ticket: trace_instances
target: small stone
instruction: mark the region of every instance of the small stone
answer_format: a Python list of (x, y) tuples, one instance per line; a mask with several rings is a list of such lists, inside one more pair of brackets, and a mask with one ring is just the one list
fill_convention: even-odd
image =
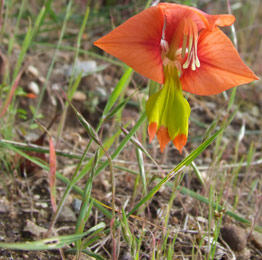
[(245, 248), (243, 250), (237, 253), (236, 252), (236, 256), (237, 260), (249, 260), (251, 257), (251, 253), (249, 249)]
[(31, 65), (29, 65), (27, 69), (28, 72), (34, 76), (38, 78), (39, 76), (39, 72), (37, 68)]
[(47, 229), (44, 228), (40, 226), (39, 226), (35, 223), (34, 222), (27, 219), (27, 222), (25, 228), (24, 226), (24, 231), (30, 232), (32, 234), (37, 237), (43, 236), (41, 235), (44, 234), (47, 232)]
[(95, 94), (100, 97), (98, 98), (103, 101), (107, 99), (108, 97), (108, 95), (105, 89), (106, 88), (102, 88), (98, 87), (95, 89)]
[(35, 133), (31, 132), (30, 132), (28, 133), (24, 136), (24, 137), (27, 142), (33, 142), (39, 138), (39, 135)]
[(29, 91), (35, 94), (35, 95), (39, 95), (40, 91), (39, 87), (37, 83), (33, 81), (31, 81), (28, 86), (28, 90), (31, 90)]
[(196, 217), (197, 221), (201, 223), (205, 223), (204, 224), (208, 223), (208, 220), (205, 218), (201, 216), (197, 216), (199, 217)]
[(72, 207), (75, 213), (79, 214), (82, 203), (82, 200), (75, 198), (74, 199), (72, 203)]
[(0, 199), (0, 213), (8, 213), (10, 210), (10, 206), (8, 200), (7, 201), (6, 197), (4, 197)]
[(81, 91), (76, 91), (73, 96), (73, 100), (78, 101), (85, 101), (87, 98), (86, 94)]
[(75, 222), (76, 220), (76, 216), (72, 209), (70, 207), (66, 206), (64, 206), (59, 216), (58, 220), (61, 222)]
[(124, 253), (120, 259), (123, 260), (132, 260), (133, 258), (131, 254), (127, 251), (125, 252)]
[(258, 107), (254, 106), (252, 106), (252, 108), (250, 112), (256, 117), (259, 117), (260, 115), (260, 111)]
[(246, 246), (247, 242), (247, 236), (245, 230), (237, 226), (230, 224), (228, 224), (221, 228), (221, 235), (224, 241), (229, 245), (231, 249), (237, 252), (239, 252), (243, 250)]
[(39, 79), (40, 82), (43, 83), (46, 81), (44, 77), (42, 76), (40, 76)]
[(44, 208), (48, 208), (49, 206), (47, 202), (35, 202), (35, 206), (38, 207)]
[(252, 243), (260, 250), (262, 250), (262, 234), (257, 232), (258, 231), (252, 231), (251, 238)]
[(92, 60), (83, 61), (77, 60), (75, 64), (68, 67), (67, 72), (68, 75), (76, 78), (81, 72), (83, 74), (81, 75), (86, 75), (94, 73), (97, 69), (97, 65), (96, 61)]
[(33, 194), (33, 199), (36, 200), (40, 200), (40, 195), (39, 194), (35, 194), (34, 196)]

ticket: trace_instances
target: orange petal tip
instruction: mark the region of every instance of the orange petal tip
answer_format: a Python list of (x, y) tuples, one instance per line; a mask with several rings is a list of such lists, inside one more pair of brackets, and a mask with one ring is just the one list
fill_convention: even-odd
[(153, 123), (150, 123), (148, 127), (149, 143), (151, 143), (155, 136), (157, 131), (157, 123), (155, 122), (151, 122)]
[(166, 127), (162, 126), (161, 126), (157, 132), (157, 137), (160, 145), (160, 149), (163, 154), (163, 152), (164, 150), (169, 141), (171, 140), (168, 133), (168, 129)]
[(28, 93), (27, 92), (26, 97), (30, 99), (34, 99), (38, 96), (36, 94), (32, 93)]
[(174, 146), (175, 146), (180, 153), (181, 154), (182, 154), (182, 150), (185, 145), (187, 141), (187, 136), (184, 134), (180, 134), (178, 135), (177, 135), (173, 141)]
[(235, 21), (235, 17), (233, 15), (227, 14), (221, 15), (221, 14), (219, 15), (213, 15), (214, 18), (213, 19), (215, 20), (215, 24), (218, 26), (224, 27), (225, 26), (231, 26)]

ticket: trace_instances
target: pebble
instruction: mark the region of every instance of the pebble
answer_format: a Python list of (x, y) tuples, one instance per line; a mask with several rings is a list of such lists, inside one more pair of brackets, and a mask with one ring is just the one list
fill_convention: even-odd
[(75, 198), (74, 199), (72, 203), (72, 207), (75, 213), (79, 214), (82, 202), (82, 200)]
[(249, 260), (251, 257), (251, 253), (249, 249), (245, 248), (243, 250), (237, 253), (236, 252), (236, 256), (237, 260)]
[(0, 200), (0, 211), (1, 215), (3, 213), (8, 213), (10, 211), (10, 207), (9, 202), (6, 198), (7, 197), (2, 197)]
[(64, 206), (58, 218), (58, 221), (63, 222), (75, 222), (77, 219), (75, 214), (72, 209), (68, 206)]
[(96, 87), (95, 91), (95, 95), (96, 94), (99, 96), (100, 100), (104, 101), (107, 100), (108, 96), (108, 95), (105, 89), (100, 87)]
[(35, 206), (38, 207), (44, 208), (48, 208), (49, 206), (47, 202), (35, 202)]
[(247, 242), (247, 236), (245, 230), (240, 227), (236, 226), (232, 224), (228, 224), (221, 228), (221, 235), (223, 239), (230, 247), (233, 251), (239, 252), (243, 250), (246, 246)]
[(41, 198), (39, 194), (35, 194), (34, 196), (33, 194), (33, 199), (36, 200), (40, 200), (40, 198)]
[(73, 100), (78, 101), (85, 101), (87, 98), (86, 94), (81, 91), (76, 91), (73, 96)]
[(133, 258), (131, 254), (127, 251), (125, 252), (124, 252), (123, 256), (119, 259), (123, 260), (132, 260)]
[(68, 67), (67, 72), (68, 75), (70, 76), (77, 77), (81, 72), (84, 75), (93, 73), (95, 72), (97, 68), (97, 64), (96, 61), (92, 60), (83, 61), (77, 60), (74, 67), (73, 65), (72, 65)]
[(260, 233), (256, 231), (253, 230), (251, 236), (251, 240), (252, 242), (256, 247), (257, 248), (260, 250), (262, 250), (262, 233)]
[(44, 234), (47, 232), (47, 229), (44, 228), (40, 226), (39, 226), (34, 222), (30, 220), (27, 219), (27, 222), (25, 228), (24, 226), (24, 231), (25, 231), (29, 232), (37, 237), (43, 236), (41, 235)]
[(39, 76), (39, 72), (37, 68), (31, 65), (29, 65), (27, 69), (28, 72), (34, 76), (38, 78)]
[(36, 95), (39, 95), (40, 91), (39, 87), (37, 83), (33, 81), (31, 81), (28, 86), (28, 90), (29, 90)]

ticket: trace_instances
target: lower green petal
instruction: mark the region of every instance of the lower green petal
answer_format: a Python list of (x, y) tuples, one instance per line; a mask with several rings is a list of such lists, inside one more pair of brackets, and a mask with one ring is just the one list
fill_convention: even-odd
[[(146, 113), (150, 124), (155, 122), (157, 126), (156, 131), (158, 131), (161, 126), (167, 128), (170, 140), (174, 140), (178, 135), (183, 135), (187, 137), (188, 133), (188, 121), (190, 114), (190, 107), (188, 102), (183, 96), (181, 84), (179, 78), (178, 73), (167, 73), (165, 79), (166, 81), (161, 90), (154, 94), (150, 97), (146, 104)], [(178, 148), (181, 151), (181, 144)]]

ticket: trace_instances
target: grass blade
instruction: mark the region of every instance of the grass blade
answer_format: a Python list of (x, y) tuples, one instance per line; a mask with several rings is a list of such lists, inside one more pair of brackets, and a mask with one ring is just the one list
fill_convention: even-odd
[(17, 89), (19, 81), (20, 81), (21, 76), (23, 72), (23, 70), (21, 70), (19, 74), (17, 76), (12, 86), (4, 103), (1, 109), (0, 116), (0, 118), (4, 116), (8, 108), (9, 104), (10, 104), (15, 93), (16, 88)]
[(134, 71), (130, 68), (127, 68), (125, 72), (114, 89), (108, 100), (108, 101), (105, 107), (103, 112), (102, 119), (104, 119), (117, 100), (121, 93), (122, 91), (123, 93), (124, 89), (129, 83), (131, 79), (133, 72)]
[(50, 135), (49, 140), (49, 147), (50, 151), (49, 156), (49, 176), (50, 194), (51, 203), (52, 207), (54, 213), (55, 212), (57, 207), (56, 204), (56, 156), (55, 149), (52, 137)]
[(63, 247), (74, 242), (83, 237), (88, 233), (84, 232), (86, 233), (63, 236), (55, 237), (31, 242), (17, 243), (0, 243), (0, 248), (10, 249), (15, 250), (34, 250), (32, 251), (41, 250), (49, 250), (58, 249)]
[(136, 147), (136, 155), (138, 163), (139, 171), (142, 182), (143, 188), (143, 192), (145, 196), (147, 194), (147, 190), (146, 175), (144, 167), (143, 153), (142, 152), (139, 148)]
[(79, 234), (75, 234), (62, 236), (54, 237), (36, 241), (31, 241), (20, 243), (0, 243), (0, 248), (10, 249), (17, 250), (30, 250), (34, 251), (41, 250), (49, 250), (58, 249), (75, 242), (83, 237), (95, 232), (100, 231), (100, 232), (106, 227), (105, 223), (101, 222), (87, 231), (83, 233)]
[(61, 31), (54, 55), (48, 70), (44, 84), (39, 95), (38, 103), (36, 107), (35, 112), (33, 116), (32, 121), (33, 123), (33, 121), (37, 115), (45, 93), (50, 77), (53, 70), (58, 53), (63, 38), (65, 33), (66, 27), (66, 25), (71, 13), (72, 1), (73, 0), (70, 0), (67, 5), (66, 12), (66, 13)]
[(40, 25), (40, 23), (45, 14), (45, 7), (43, 7), (38, 15), (33, 28), (31, 28), (31, 24), (29, 24), (29, 28), (26, 34), (26, 36), (22, 46), (15, 68), (13, 74), (13, 79), (16, 78), (23, 62), (28, 49)]
[[(115, 150), (111, 156), (112, 160), (116, 158), (123, 149), (125, 146), (141, 125), (142, 125), (146, 118), (146, 114), (144, 112), (140, 117), (139, 119), (135, 125), (131, 130), (125, 137), (121, 142), (119, 145)], [(105, 168), (109, 165), (109, 160), (107, 160), (97, 169), (95, 175), (97, 175)]]

